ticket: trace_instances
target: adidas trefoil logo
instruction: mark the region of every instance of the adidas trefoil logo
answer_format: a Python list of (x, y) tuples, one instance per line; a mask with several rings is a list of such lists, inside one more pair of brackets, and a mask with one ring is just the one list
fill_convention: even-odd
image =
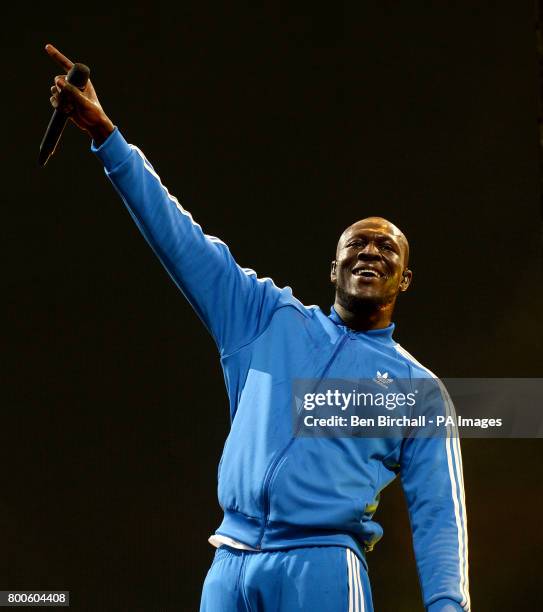
[(376, 377), (372, 380), (378, 384), (383, 387), (386, 388), (392, 383), (394, 379), (390, 378), (388, 372), (381, 373), (378, 369), (376, 375)]

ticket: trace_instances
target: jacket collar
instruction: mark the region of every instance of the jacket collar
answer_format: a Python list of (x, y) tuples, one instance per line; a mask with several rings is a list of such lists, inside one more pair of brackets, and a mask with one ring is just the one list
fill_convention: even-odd
[(337, 325), (343, 328), (350, 333), (359, 336), (369, 337), (378, 341), (392, 343), (394, 342), (392, 337), (396, 325), (393, 323), (384, 328), (362, 331), (357, 331), (348, 327), (335, 310), (333, 306), (331, 306), (329, 318)]

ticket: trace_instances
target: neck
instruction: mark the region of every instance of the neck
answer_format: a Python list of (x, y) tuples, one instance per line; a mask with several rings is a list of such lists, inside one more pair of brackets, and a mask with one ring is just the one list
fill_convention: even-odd
[(344, 323), (350, 328), (356, 331), (366, 331), (374, 329), (381, 329), (389, 326), (391, 322), (395, 301), (385, 304), (377, 304), (370, 302), (360, 302), (352, 304), (343, 304), (336, 295), (334, 306), (335, 310)]

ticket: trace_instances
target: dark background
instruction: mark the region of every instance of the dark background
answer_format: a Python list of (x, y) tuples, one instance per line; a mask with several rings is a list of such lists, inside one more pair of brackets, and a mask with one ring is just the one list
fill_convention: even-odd
[[(3, 160), (5, 379), (1, 426), (0, 589), (69, 589), (74, 610), (197, 610), (202, 582), (214, 551), (206, 541), (221, 519), (215, 494), (216, 468), (228, 426), (226, 394), (214, 343), (151, 252), (90, 152), (88, 138), (69, 125), (58, 152), (44, 170), (36, 166), (38, 146), (50, 115), (49, 88), (57, 70), (42, 48), (49, 41), (74, 60), (88, 63), (103, 106), (128, 139), (145, 151), (164, 181), (206, 231), (227, 241), (239, 263), (292, 288), (301, 301), (328, 309), (334, 297), (327, 277), (338, 234), (356, 219), (375, 214), (387, 217), (404, 229), (412, 245), (413, 288), (398, 302), (396, 339), (440, 376), (541, 376), (543, 288), (537, 130), (537, 65), (534, 3), (501, 1), (333, 3), (258, 2), (215, 4), (192, 0), (171, 5), (144, 2), (15, 8), (3, 21)], [(474, 612), (534, 610), (541, 604), (543, 444), (527, 440), (465, 440), (463, 450), (469, 524), (471, 592)], [(415, 612), (422, 609), (402, 490), (396, 482), (384, 493), (378, 515), (386, 534), (369, 559), (376, 612)]]

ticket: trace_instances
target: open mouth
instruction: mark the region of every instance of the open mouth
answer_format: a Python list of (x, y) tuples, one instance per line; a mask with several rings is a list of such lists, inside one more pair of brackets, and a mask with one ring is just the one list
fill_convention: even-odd
[(382, 278), (383, 274), (376, 270), (371, 268), (361, 267), (351, 271), (354, 276), (370, 279), (375, 278)]

